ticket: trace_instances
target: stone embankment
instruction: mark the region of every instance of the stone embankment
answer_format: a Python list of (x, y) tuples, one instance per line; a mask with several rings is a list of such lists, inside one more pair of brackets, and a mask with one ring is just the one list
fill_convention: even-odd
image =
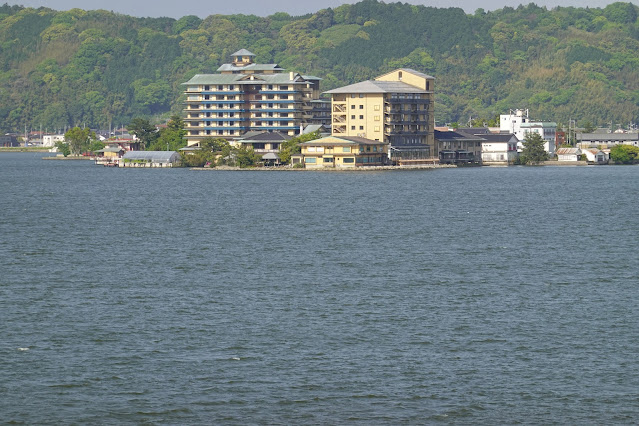
[(313, 168), (309, 169), (303, 168), (296, 168), (289, 166), (262, 167), (248, 168), (232, 167), (228, 166), (206, 167), (194, 167), (189, 170), (206, 171), (303, 171), (308, 172), (312, 171), (327, 172), (349, 172), (372, 171), (391, 171), (414, 170), (439, 169), (444, 168), (455, 168), (455, 165), (434, 165), (429, 165), (392, 166), (379, 166), (344, 168), (335, 168), (331, 167), (321, 168)]

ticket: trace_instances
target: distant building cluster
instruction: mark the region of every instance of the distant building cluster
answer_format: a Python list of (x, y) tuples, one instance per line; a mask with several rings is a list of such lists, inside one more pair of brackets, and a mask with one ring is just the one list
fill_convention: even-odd
[(506, 165), (515, 163), (523, 148), (523, 142), (528, 134), (536, 133), (543, 139), (545, 152), (559, 161), (579, 161), (585, 158), (594, 163), (602, 163), (609, 145), (617, 143), (637, 144), (637, 134), (597, 136), (578, 133), (577, 140), (583, 146), (569, 153), (562, 147), (566, 142), (566, 132), (558, 131), (556, 122), (531, 120), (527, 110), (516, 109), (500, 116), (500, 126), (496, 128), (462, 128), (434, 127), (434, 77), (412, 69), (397, 69), (373, 79), (333, 89), (321, 94), (319, 88), (320, 78), (286, 71), (277, 64), (259, 64), (254, 61), (256, 55), (245, 49), (232, 54), (232, 61), (218, 68), (217, 73), (197, 75), (185, 83), (187, 140), (189, 149), (196, 149), (205, 137), (224, 138), (236, 146), (250, 146), (268, 164), (279, 164), (279, 148), (290, 138), (314, 131), (320, 131), (323, 138), (301, 144), (302, 153), (292, 156), (291, 162), (309, 168), (331, 167), (338, 168), (386, 165), (459, 164)]
[[(260, 156), (265, 165), (280, 165), (280, 149), (291, 138), (317, 131), (321, 138), (300, 144), (301, 152), (292, 156), (290, 162), (295, 166), (310, 168), (349, 168), (379, 166), (404, 166), (428, 164), (508, 165), (516, 163), (527, 135), (538, 134), (544, 142), (544, 149), (549, 157), (561, 162), (586, 161), (593, 164), (607, 163), (611, 146), (622, 144), (639, 146), (639, 133), (600, 132), (588, 133), (558, 131), (556, 122), (531, 120), (528, 110), (516, 109), (501, 115), (499, 127), (463, 128), (436, 127), (434, 117), (435, 77), (407, 68), (397, 69), (369, 80), (337, 88), (320, 93), (320, 78), (285, 70), (277, 64), (255, 64), (255, 55), (245, 48), (231, 54), (231, 62), (220, 66), (215, 74), (198, 74), (185, 83), (186, 106), (184, 112), (187, 147), (183, 149), (185, 154), (198, 150), (202, 141), (207, 138), (224, 138), (236, 147), (249, 147)], [(127, 152), (140, 150), (140, 142), (123, 131), (120, 136), (100, 135), (106, 147), (97, 153), (102, 164), (109, 165), (125, 157), (129, 166), (140, 166), (144, 161)], [(44, 135), (41, 131), (38, 137), (25, 138), (30, 144), (51, 147), (64, 140), (64, 135)], [(13, 135), (0, 136), (0, 146), (19, 146), (21, 142)], [(162, 167), (174, 163), (175, 157), (160, 161), (148, 161)]]

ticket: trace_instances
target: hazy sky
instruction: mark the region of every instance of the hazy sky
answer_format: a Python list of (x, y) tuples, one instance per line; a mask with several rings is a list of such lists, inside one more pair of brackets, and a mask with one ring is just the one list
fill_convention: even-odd
[[(175, 1), (135, 0), (51, 0), (47, 1), (39, 0), (12, 1), (0, 0), (0, 3), (18, 4), (29, 7), (38, 7), (43, 6), (58, 10), (67, 10), (73, 8), (79, 8), (87, 10), (98, 9), (104, 9), (128, 15), (143, 17), (154, 17), (165, 16), (177, 18), (187, 15), (194, 15), (205, 17), (214, 14), (253, 14), (261, 16), (266, 16), (278, 12), (286, 12), (292, 15), (300, 15), (313, 12), (328, 7), (334, 8), (342, 4), (358, 2), (354, 0), (247, 0), (240, 1), (224, 0), (187, 0), (183, 3)], [(522, 1), (514, 0), (487, 0), (483, 1), (469, 0), (407, 0), (408, 3), (430, 6), (441, 8), (450, 7), (461, 7), (468, 13), (472, 13), (478, 8), (493, 10), (508, 6), (516, 7), (520, 4), (532, 3), (550, 8), (557, 6), (594, 7), (604, 7), (615, 0), (539, 0), (535, 1), (527, 0)]]

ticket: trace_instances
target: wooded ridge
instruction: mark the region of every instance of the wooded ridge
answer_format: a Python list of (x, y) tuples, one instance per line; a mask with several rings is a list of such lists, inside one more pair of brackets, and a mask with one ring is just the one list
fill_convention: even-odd
[(241, 15), (171, 18), (137, 18), (101, 10), (56, 11), (46, 8), (0, 5), (0, 132), (21, 131), (25, 128), (51, 130), (83, 124), (94, 128), (125, 125), (135, 117), (148, 117), (160, 123), (183, 109), (183, 83), (198, 73), (212, 73), (236, 51), (245, 48), (256, 54), (256, 63), (277, 63), (283, 68), (322, 78), (323, 91), (375, 77), (394, 68), (408, 67), (436, 76), (435, 118), (438, 124), (455, 121), (466, 123), (470, 117), (480, 122), (515, 108), (528, 108), (533, 118), (567, 124), (570, 119), (602, 126), (636, 123), (639, 110), (639, 36), (638, 7), (630, 3), (614, 3), (602, 8), (557, 7), (551, 10), (533, 4), (487, 12), (481, 9), (470, 15), (458, 8), (436, 8), (366, 0), (297, 17), (282, 12), (266, 17)]

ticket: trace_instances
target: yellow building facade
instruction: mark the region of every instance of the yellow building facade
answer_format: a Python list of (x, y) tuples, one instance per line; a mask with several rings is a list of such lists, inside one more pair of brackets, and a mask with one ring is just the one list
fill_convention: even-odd
[(388, 144), (381, 141), (377, 141), (359, 137), (339, 136), (334, 135), (299, 144), (305, 167), (310, 169), (317, 168), (352, 168), (370, 166), (380, 166), (385, 164), (388, 153)]
[(434, 138), (434, 77), (409, 69), (397, 69), (374, 79), (331, 90), (325, 93), (331, 95), (332, 120), (331, 129), (333, 136), (355, 136), (384, 142), (390, 145), (390, 158), (399, 162), (417, 161), (437, 157), (437, 148)]

